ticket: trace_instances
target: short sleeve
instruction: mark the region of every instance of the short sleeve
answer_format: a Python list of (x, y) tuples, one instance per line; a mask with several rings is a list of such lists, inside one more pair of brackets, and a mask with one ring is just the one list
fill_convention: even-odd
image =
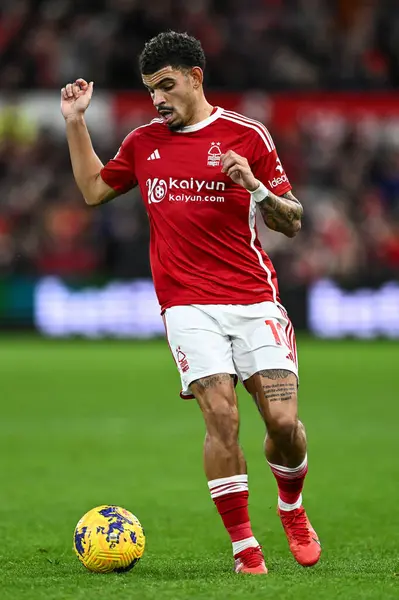
[(105, 183), (115, 190), (117, 192), (121, 194), (125, 193), (137, 185), (137, 181), (134, 166), (134, 143), (133, 132), (124, 139), (124, 140), (115, 157), (106, 164), (101, 171), (100, 174)]
[(267, 147), (260, 147), (258, 152), (259, 158), (255, 156), (251, 166), (252, 171), (256, 178), (264, 184), (271, 191), (278, 196), (281, 196), (292, 189), (292, 187), (285, 172), (273, 143), (273, 148), (270, 152)]

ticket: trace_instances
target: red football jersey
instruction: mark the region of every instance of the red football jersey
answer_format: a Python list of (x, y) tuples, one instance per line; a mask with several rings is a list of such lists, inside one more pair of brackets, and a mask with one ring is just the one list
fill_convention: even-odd
[(101, 171), (102, 180), (121, 194), (138, 184), (149, 216), (151, 237), (150, 258), (155, 288), (162, 310), (177, 305), (200, 304), (248, 304), (278, 300), (277, 278), (272, 263), (259, 242), (255, 224), (256, 206), (249, 193), (221, 172), (221, 155), (230, 149), (247, 158), (255, 177), (278, 196), (290, 190), (291, 186), (280, 162), (270, 133), (262, 124), (231, 111), (216, 108), (206, 120), (173, 133), (161, 119), (155, 119), (150, 123), (134, 130), (125, 139), (115, 158), (109, 161)]

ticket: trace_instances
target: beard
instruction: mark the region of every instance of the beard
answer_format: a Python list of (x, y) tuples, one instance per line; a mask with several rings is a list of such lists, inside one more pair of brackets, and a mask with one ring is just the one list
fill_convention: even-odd
[(169, 130), (173, 132), (181, 130), (184, 126), (184, 123), (181, 121), (176, 121), (175, 123), (168, 125)]
[(177, 131), (182, 129), (186, 124), (184, 120), (181, 116), (177, 115), (176, 115), (172, 122), (169, 124), (168, 122), (168, 127), (170, 131)]

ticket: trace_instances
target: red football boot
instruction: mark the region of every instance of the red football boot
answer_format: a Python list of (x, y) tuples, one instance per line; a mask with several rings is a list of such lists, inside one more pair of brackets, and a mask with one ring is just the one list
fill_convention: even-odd
[(302, 507), (291, 511), (277, 510), (288, 540), (289, 546), (292, 553), (297, 562), (303, 566), (314, 566), (318, 561), (321, 554), (321, 546), (317, 534), (311, 525), (304, 508)]
[(234, 556), (235, 562), (235, 572), (238, 573), (263, 574), (267, 574), (268, 573), (267, 569), (265, 565), (263, 554), (260, 545), (256, 547), (251, 547), (244, 550)]

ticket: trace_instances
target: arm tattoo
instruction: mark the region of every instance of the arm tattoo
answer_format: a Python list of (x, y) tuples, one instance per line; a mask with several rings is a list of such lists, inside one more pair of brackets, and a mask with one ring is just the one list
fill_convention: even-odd
[(235, 376), (225, 373), (221, 373), (223, 374), (218, 374), (206, 377), (201, 378), (195, 381), (190, 385), (196, 384), (202, 389), (200, 390), (205, 390), (227, 382), (233, 380)]
[[(282, 369), (270, 369), (257, 372), (263, 378), (262, 383), (262, 387), (265, 398), (268, 402), (284, 401), (288, 401), (295, 398), (297, 390), (297, 380), (286, 381), (282, 382), (277, 380), (286, 379), (295, 374), (290, 371)], [(266, 382), (265, 379), (274, 381), (273, 383), (270, 381)]]
[(289, 237), (294, 237), (301, 227), (301, 219), (303, 212), (303, 208), (301, 204), (290, 191), (280, 197), (269, 191), (269, 195), (262, 201), (258, 203), (265, 224), (271, 229), (282, 233)]

